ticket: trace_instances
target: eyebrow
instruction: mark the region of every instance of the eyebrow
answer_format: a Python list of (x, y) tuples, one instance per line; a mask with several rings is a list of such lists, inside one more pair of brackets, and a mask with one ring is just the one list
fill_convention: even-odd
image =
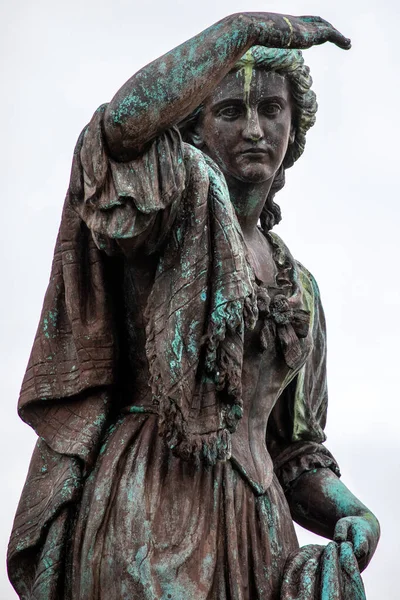
[[(242, 95), (237, 97), (233, 96), (227, 96), (226, 98), (220, 99), (215, 102), (210, 104), (210, 109), (214, 110), (231, 103), (236, 104), (245, 104), (245, 102)], [(267, 95), (262, 96), (258, 102), (258, 104), (265, 102), (278, 102), (286, 106), (289, 100), (280, 95), (274, 94), (270, 95), (266, 94)]]

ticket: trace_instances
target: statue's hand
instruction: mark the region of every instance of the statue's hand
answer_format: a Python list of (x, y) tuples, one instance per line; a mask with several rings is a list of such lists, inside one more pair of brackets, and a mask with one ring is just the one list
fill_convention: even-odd
[(291, 48), (304, 49), (327, 42), (331, 42), (343, 49), (349, 49), (351, 46), (351, 41), (343, 35), (328, 22), (320, 17), (314, 16), (301, 16), (297, 17), (289, 15), (283, 15), (275, 13), (247, 13), (253, 20), (253, 24), (258, 28), (259, 36), (259, 44), (279, 48)]
[(337, 522), (334, 533), (334, 541), (339, 543), (347, 541), (352, 543), (354, 552), (359, 565), (360, 571), (364, 570), (370, 561), (374, 553), (380, 537), (380, 528), (379, 523), (376, 518), (372, 513), (366, 513), (362, 516), (352, 516), (342, 518)]

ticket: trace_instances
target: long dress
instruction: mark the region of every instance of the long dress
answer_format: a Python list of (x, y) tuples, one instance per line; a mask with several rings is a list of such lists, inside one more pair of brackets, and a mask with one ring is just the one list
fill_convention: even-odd
[(325, 467), (339, 474), (335, 460), (323, 444), (327, 405), (325, 324), (317, 286), (309, 272), (294, 259), (277, 235), (268, 234), (277, 270), (268, 286), (255, 279), (247, 260), (241, 232), (230, 204), (223, 176), (209, 158), (181, 141), (177, 131), (171, 130), (153, 142), (144, 156), (123, 165), (108, 158), (101, 131), (103, 108), (97, 111), (78, 143), (51, 276), (41, 319), (21, 393), (20, 413), (40, 435), (16, 517), (9, 549), (9, 577), (21, 598), (43, 600), (169, 600), (264, 600), (323, 597), (322, 560), (333, 566), (327, 576), (340, 590), (329, 598), (363, 598), (362, 584), (352, 556), (332, 545), (327, 550), (314, 546), (300, 552), (285, 494), (302, 472)]

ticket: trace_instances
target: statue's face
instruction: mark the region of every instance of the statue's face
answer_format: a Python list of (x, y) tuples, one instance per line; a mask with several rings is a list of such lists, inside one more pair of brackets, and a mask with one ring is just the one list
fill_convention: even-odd
[(217, 163), (225, 175), (250, 183), (267, 181), (273, 177), (283, 161), (289, 142), (294, 140), (294, 132), (292, 126), (292, 102), (289, 85), (286, 78), (276, 73), (258, 69), (245, 68), (228, 74), (205, 101), (202, 116), (197, 126), (194, 142)]

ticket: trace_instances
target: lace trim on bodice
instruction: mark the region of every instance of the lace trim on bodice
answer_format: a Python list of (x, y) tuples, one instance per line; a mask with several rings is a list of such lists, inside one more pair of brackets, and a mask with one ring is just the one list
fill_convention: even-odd
[(291, 369), (295, 369), (304, 356), (304, 352), (300, 340), (306, 338), (309, 332), (310, 320), (310, 313), (302, 308), (302, 292), (296, 280), (296, 268), (293, 260), (276, 236), (269, 233), (265, 235), (273, 250), (273, 259), (277, 270), (275, 290), (269, 289), (265, 286), (255, 282), (255, 287), (259, 317), (262, 322), (260, 333), (260, 343), (262, 351), (276, 352), (278, 346), (283, 354), (286, 363)]

